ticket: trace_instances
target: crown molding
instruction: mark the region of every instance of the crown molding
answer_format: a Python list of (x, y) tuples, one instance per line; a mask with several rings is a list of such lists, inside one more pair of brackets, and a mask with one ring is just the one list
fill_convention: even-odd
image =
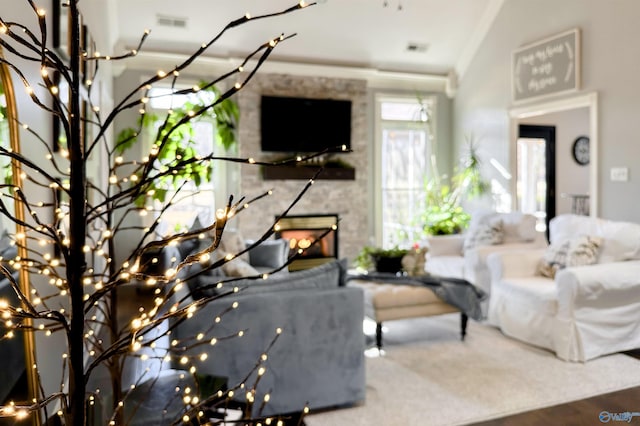
[[(367, 81), (368, 87), (375, 89), (418, 90), (445, 93), (451, 82), (449, 75), (419, 73), (381, 70), (374, 68), (320, 64), (299, 63), (286, 61), (268, 60), (261, 65), (260, 73), (286, 74), (319, 77), (358, 79)], [(159, 70), (169, 71), (185, 59), (185, 55), (172, 53), (141, 51), (136, 56), (119, 63), (114, 63), (114, 75), (117, 76), (128, 69), (151, 72)], [(207, 77), (215, 73), (228, 72), (241, 64), (244, 58), (230, 57), (223, 58), (207, 56), (201, 56), (189, 66), (189, 75)], [(257, 61), (250, 61), (246, 68), (254, 66)]]

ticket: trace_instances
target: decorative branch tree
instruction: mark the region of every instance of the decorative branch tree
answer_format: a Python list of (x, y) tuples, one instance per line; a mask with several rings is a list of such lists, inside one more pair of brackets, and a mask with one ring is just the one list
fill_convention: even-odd
[[(2, 267), (2, 274), (9, 279), (20, 300), (19, 307), (0, 302), (0, 312), (11, 328), (29, 333), (63, 333), (67, 347), (62, 366), (61, 388), (58, 393), (46, 394), (41, 387), (30, 403), (0, 407), (0, 416), (24, 417), (38, 412), (49, 418), (50, 405), (58, 402), (60, 420), (66, 425), (82, 425), (87, 423), (87, 408), (95, 399), (87, 392), (86, 385), (97, 367), (105, 364), (111, 373), (114, 408), (110, 424), (123, 424), (122, 364), (125, 357), (137, 356), (142, 346), (153, 346), (158, 338), (156, 331), (169, 320), (188, 321), (191, 314), (215, 297), (200, 298), (191, 303), (174, 304), (171, 298), (184, 281), (179, 273), (216, 250), (228, 220), (269, 194), (261, 194), (250, 200), (229, 198), (228, 206), (217, 211), (215, 221), (202, 229), (158, 238), (154, 234), (160, 220), (172, 201), (181, 196), (182, 185), (168, 191), (168, 202), (159, 209), (152, 208), (154, 183), (165, 177), (208, 166), (213, 161), (230, 161), (248, 164), (267, 164), (253, 159), (216, 157), (213, 153), (178, 152), (172, 159), (164, 155), (170, 139), (180, 126), (215, 108), (246, 85), (277, 45), (289, 37), (283, 35), (273, 38), (250, 53), (241, 64), (223, 75), (194, 87), (183, 89), (179, 76), (227, 31), (255, 20), (289, 13), (309, 6), (303, 1), (283, 11), (254, 17), (247, 15), (231, 22), (218, 34), (170, 71), (161, 71), (135, 88), (109, 112), (102, 112), (92, 101), (91, 93), (101, 62), (123, 60), (136, 55), (150, 33), (145, 31), (137, 48), (119, 56), (90, 55), (82, 48), (79, 0), (69, 0), (67, 7), (70, 19), (69, 60), (48, 48), (46, 13), (31, 0), (25, 0), (33, 10), (40, 31), (34, 33), (27, 24), (7, 21), (0, 17), (0, 44), (8, 55), (1, 60), (19, 79), (36, 107), (59, 120), (67, 142), (60, 155), (53, 153), (50, 141), (24, 124), (23, 128), (41, 143), (46, 153), (46, 160), (41, 161), (0, 146), (0, 155), (11, 159), (22, 170), (18, 184), (8, 186), (26, 211), (27, 220), (11, 212), (0, 198), (0, 213), (25, 229), (25, 235), (13, 236), (22, 254), (11, 261), (12, 268), (21, 269), (33, 278), (45, 277), (50, 285), (47, 291), (35, 287), (26, 295), (7, 268)], [(231, 87), (209, 103), (185, 112), (169, 112), (148, 155), (140, 161), (125, 161), (107, 136), (119, 114), (138, 109), (144, 116), (149, 98), (149, 89), (160, 83), (169, 85), (173, 94), (195, 93), (231, 79), (236, 79)], [(203, 233), (214, 235), (213, 244), (195, 255), (179, 260), (174, 268), (152, 274), (140, 263), (144, 253), (151, 249), (159, 249)], [(118, 288), (132, 280), (154, 282), (159, 288), (155, 306), (131, 319), (127, 326), (118, 325), (116, 296)], [(149, 212), (156, 214), (152, 225), (135, 227), (141, 236), (137, 245), (120, 265), (116, 262), (114, 237), (127, 228), (125, 222), (127, 216)], [(222, 393), (206, 399), (191, 398), (177, 421), (190, 420), (215, 400), (230, 400), (231, 393)], [(101, 150), (107, 153), (101, 163), (108, 167), (108, 181), (103, 185), (87, 180), (87, 163)], [(38, 67), (41, 81), (30, 81), (22, 63)], [(254, 243), (258, 245), (274, 233), (277, 221), (265, 224), (265, 233)], [(34, 201), (28, 186), (51, 196), (49, 202)], [(54, 73), (69, 85), (69, 100), (65, 101)], [(286, 214), (312, 185), (312, 179), (281, 215)], [(108, 325), (109, 337), (105, 343), (97, 335), (102, 324)], [(230, 259), (222, 257), (202, 270), (218, 268)], [(284, 162), (305, 161), (325, 152)], [(143, 208), (135, 204), (140, 199), (148, 200)], [(85, 129), (90, 127), (94, 129), (91, 139)], [(232, 288), (216, 298), (238, 291)], [(128, 135), (133, 140), (138, 138), (138, 131)], [(95, 70), (85, 77), (82, 70)], [(84, 111), (83, 102), (88, 103), (88, 111)], [(38, 87), (47, 91), (38, 95)]]

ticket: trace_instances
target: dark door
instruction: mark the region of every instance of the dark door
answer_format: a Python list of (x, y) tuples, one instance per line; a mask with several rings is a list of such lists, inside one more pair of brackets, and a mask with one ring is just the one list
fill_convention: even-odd
[[(516, 151), (517, 159), (518, 187), (517, 191), (526, 191), (525, 185), (526, 177), (522, 177), (528, 169), (530, 181), (535, 178), (535, 182), (529, 182), (529, 188), (535, 192), (528, 197), (533, 205), (528, 206), (527, 212), (532, 212), (532, 208), (539, 216), (543, 215), (548, 237), (548, 228), (549, 222), (556, 214), (556, 191), (555, 146), (556, 142), (555, 133), (555, 126), (526, 125), (520, 124), (518, 134), (518, 145)], [(518, 193), (516, 196), (520, 202), (522, 194)], [(518, 205), (518, 210), (523, 210), (523, 206)]]

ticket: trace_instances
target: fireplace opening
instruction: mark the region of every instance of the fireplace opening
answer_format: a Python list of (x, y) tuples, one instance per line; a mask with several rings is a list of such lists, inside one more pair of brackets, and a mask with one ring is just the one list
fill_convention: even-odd
[(277, 227), (276, 238), (283, 238), (289, 240), (290, 255), (296, 254), (300, 248), (306, 250), (288, 266), (291, 271), (311, 268), (338, 258), (338, 214), (311, 214), (307, 215), (284, 216), (278, 222)]

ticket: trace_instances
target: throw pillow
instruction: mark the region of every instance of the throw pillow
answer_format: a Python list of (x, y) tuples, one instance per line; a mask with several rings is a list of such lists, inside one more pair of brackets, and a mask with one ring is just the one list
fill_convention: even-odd
[(588, 265), (597, 263), (599, 249), (602, 244), (602, 238), (590, 236), (581, 236), (551, 244), (547, 249), (539, 265), (538, 269), (541, 275), (554, 279), (556, 272), (567, 267)]
[[(183, 259), (194, 252), (198, 246), (200, 238), (198, 237), (193, 237), (188, 239), (184, 239), (178, 242), (177, 247), (180, 253), (181, 259)], [(202, 225), (197, 215), (195, 219), (189, 230), (191, 232), (202, 229)]]
[[(258, 267), (262, 267), (275, 269), (281, 267), (286, 262), (289, 252), (289, 244), (287, 239), (274, 239), (272, 240), (266, 240), (249, 250), (249, 256), (251, 265)], [(247, 242), (251, 244), (253, 242)]]
[(241, 258), (237, 257), (226, 263), (222, 265), (222, 272), (226, 275), (230, 277), (243, 277), (259, 275), (259, 272), (252, 266)]
[(176, 246), (179, 251), (182, 260), (185, 258), (195, 250), (198, 245), (199, 239), (195, 237), (194, 238), (186, 239), (181, 240)]
[(468, 231), (465, 237), (464, 248), (465, 251), (481, 246), (501, 244), (504, 236), (503, 231), (503, 222), (500, 220), (496, 220), (489, 222), (480, 224)]
[[(194, 263), (181, 270), (178, 276), (181, 280), (187, 284), (192, 298), (196, 300), (201, 298), (215, 296), (216, 292), (214, 285), (219, 281), (225, 277), (225, 274), (218, 268), (203, 272), (203, 268), (206, 266), (199, 263)], [(202, 286), (212, 286), (203, 290)]]
[(242, 235), (238, 230), (230, 229), (225, 229), (222, 234), (219, 249), (223, 252), (227, 253), (231, 253), (241, 259), (245, 262), (249, 263), (249, 256), (248, 252), (242, 254), (238, 256), (241, 251), (246, 249), (245, 241)]

